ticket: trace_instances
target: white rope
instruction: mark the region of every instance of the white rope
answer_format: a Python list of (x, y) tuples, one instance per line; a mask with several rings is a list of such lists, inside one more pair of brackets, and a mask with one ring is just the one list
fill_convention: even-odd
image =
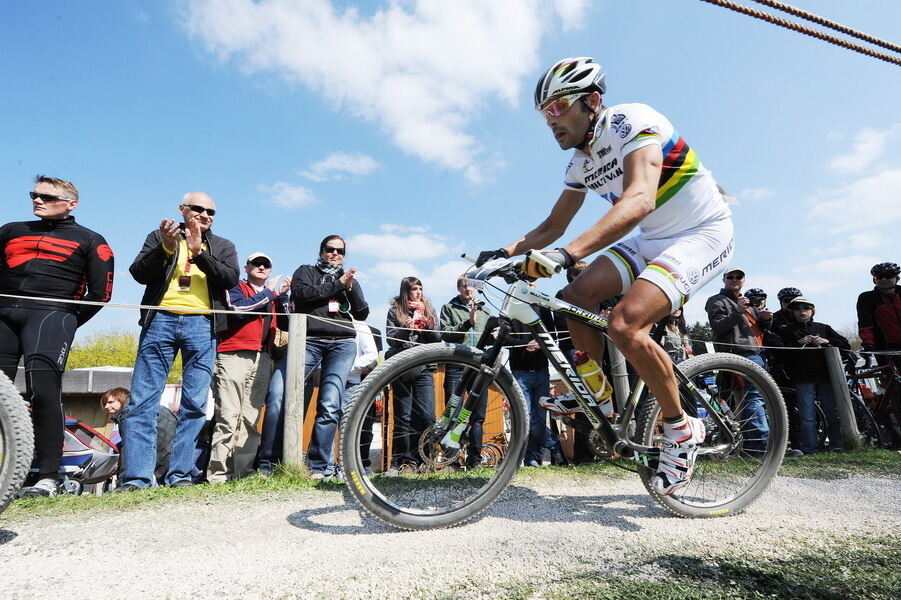
[[(41, 297), (6, 294), (0, 294), (0, 298), (6, 298), (54, 303), (146, 310), (153, 310), (173, 312), (181, 312), (171, 307), (162, 307), (154, 305), (131, 304)], [(825, 348), (820, 346), (785, 347), (763, 346), (751, 346), (722, 342), (710, 342), (720, 346), (727, 346), (752, 350), (779, 350), (786, 351), (809, 350), (819, 350)], [(248, 311), (243, 311), (239, 313), (233, 310), (209, 309), (192, 309), (190, 313), (182, 314), (210, 314), (272, 316), (272, 312)], [(344, 320), (307, 314), (307, 317), (324, 322), (328, 322), (350, 331), (354, 330), (353, 324)], [(901, 355), (900, 351), (867, 351), (857, 350), (857, 354), (870, 355), (896, 356)], [(423, 345), (427, 342), (414, 342), (407, 339), (390, 337), (383, 333), (382, 338), (415, 345)], [(569, 339), (569, 332), (565, 330), (552, 330), (548, 331), (560, 340)], [(400, 327), (392, 327), (392, 329), (408, 331), (422, 331), (421, 329)], [(439, 334), (446, 333), (468, 333), (444, 330), (429, 330)], [(706, 343), (710, 340), (697, 340), (689, 338), (691, 343)], [(509, 348), (516, 348), (525, 347), (529, 344), (505, 346)], [(276, 313), (276, 316), (287, 316), (292, 313)], [(371, 327), (378, 327), (368, 322), (362, 321)]]

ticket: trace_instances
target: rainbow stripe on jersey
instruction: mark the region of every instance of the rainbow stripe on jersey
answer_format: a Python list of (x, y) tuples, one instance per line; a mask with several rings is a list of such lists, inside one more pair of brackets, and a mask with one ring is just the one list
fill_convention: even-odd
[[(661, 176), (658, 185), (655, 208), (659, 208), (675, 195), (697, 174), (701, 164), (697, 155), (677, 132), (674, 132), (672, 137), (663, 148), (663, 159)], [(645, 129), (637, 135), (636, 140), (642, 135), (646, 136), (656, 134)]]

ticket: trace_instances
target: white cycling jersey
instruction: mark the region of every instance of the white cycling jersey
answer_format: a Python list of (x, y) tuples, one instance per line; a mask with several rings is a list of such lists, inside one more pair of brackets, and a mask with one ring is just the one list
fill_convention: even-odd
[(630, 103), (605, 108), (598, 119), (593, 137), (588, 147), (589, 153), (576, 149), (567, 169), (564, 183), (566, 189), (585, 192), (589, 187), (614, 205), (623, 195), (623, 167), (624, 157), (635, 150), (653, 144), (660, 146), (663, 155), (662, 172), (657, 191), (656, 208), (640, 222), (641, 236), (647, 239), (667, 238), (713, 221), (729, 217), (731, 213), (710, 173), (704, 168), (696, 154), (676, 131), (668, 119), (646, 104)]

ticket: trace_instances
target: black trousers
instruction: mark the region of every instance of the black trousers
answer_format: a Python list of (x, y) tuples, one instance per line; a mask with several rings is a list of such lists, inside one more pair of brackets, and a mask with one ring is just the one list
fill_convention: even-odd
[(56, 477), (60, 467), (64, 434), (64, 415), (61, 398), (61, 384), (62, 376), (77, 326), (77, 319), (74, 314), (64, 311), (17, 307), (0, 307), (0, 369), (10, 380), (14, 380), (20, 358), (24, 358), (26, 381), (26, 398), (31, 404), (35, 438), (35, 466), (41, 478)]

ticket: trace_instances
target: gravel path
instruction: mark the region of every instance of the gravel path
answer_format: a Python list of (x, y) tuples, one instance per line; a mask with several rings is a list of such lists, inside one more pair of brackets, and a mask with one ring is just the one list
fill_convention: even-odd
[[(901, 520), (901, 480), (858, 478), (834, 481), (781, 478), (744, 514), (730, 518), (690, 521), (669, 517), (651, 501), (638, 480), (599, 477), (572, 481), (561, 478), (517, 480), (493, 507), (473, 522), (460, 528), (423, 532), (398, 532), (350, 507), (341, 491), (306, 490), (266, 500), (257, 496), (133, 509), (121, 512), (0, 523), (0, 596), (11, 598), (93, 598), (108, 597), (147, 598), (450, 598), (501, 598), (509, 588), (523, 582), (539, 588), (569, 571), (636, 564), (634, 559), (684, 549), (675, 538), (685, 536), (690, 548), (735, 553), (736, 549), (768, 556), (779, 555), (804, 542), (815, 543), (827, 535), (898, 531)], [(645, 566), (647, 576), (654, 577), (654, 569)]]

